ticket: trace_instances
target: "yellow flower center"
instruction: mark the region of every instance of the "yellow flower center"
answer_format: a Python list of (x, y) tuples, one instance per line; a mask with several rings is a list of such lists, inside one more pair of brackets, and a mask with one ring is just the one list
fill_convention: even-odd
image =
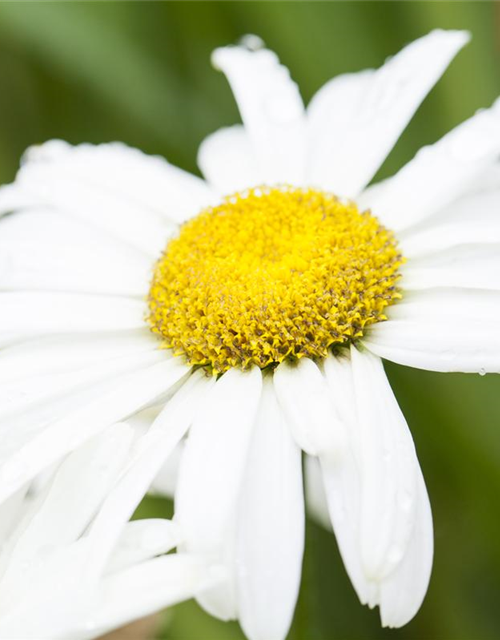
[(403, 260), (392, 232), (386, 230), (369, 211), (360, 212), (354, 203), (341, 201), (331, 194), (316, 190), (287, 187), (261, 187), (226, 197), (220, 205), (204, 210), (195, 218), (183, 225), (177, 238), (171, 240), (156, 265), (149, 295), (148, 321), (153, 332), (160, 336), (164, 346), (183, 356), (193, 365), (209, 365), (216, 374), (234, 367), (246, 368), (253, 364), (263, 368), (290, 358), (324, 358), (331, 347), (344, 344), (362, 336), (366, 326), (385, 319), (384, 309), (401, 297), (396, 285)]

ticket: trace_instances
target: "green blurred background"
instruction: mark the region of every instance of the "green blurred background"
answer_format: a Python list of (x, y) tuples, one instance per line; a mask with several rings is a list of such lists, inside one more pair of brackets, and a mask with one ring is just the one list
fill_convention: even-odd
[[(434, 141), (480, 107), (488, 106), (500, 92), (500, 2), (407, 2), (148, 2), (0, 3), (0, 183), (12, 180), (21, 154), (27, 146), (58, 136), (73, 143), (121, 140), (149, 152), (161, 154), (182, 167), (196, 172), (196, 148), (204, 136), (215, 129), (238, 121), (238, 114), (225, 79), (210, 67), (210, 53), (214, 47), (233, 42), (246, 33), (258, 33), (291, 69), (307, 102), (322, 84), (337, 73), (377, 66), (408, 42), (437, 27), (469, 29), (474, 37), (424, 104), (379, 174), (390, 175), (421, 146)], [(429, 592), (419, 615), (406, 627), (397, 631), (381, 630), (377, 613), (360, 607), (340, 562), (334, 537), (309, 522), (302, 588), (290, 639), (295, 640), (499, 640), (500, 630), (500, 379), (492, 376), (439, 375), (387, 365), (391, 382), (411, 426), (433, 505), (435, 528), (435, 565)], [(207, 616), (192, 602), (171, 610), (161, 622), (157, 637), (169, 640), (237, 640), (243, 637), (236, 624), (223, 624)], [(138, 516), (170, 514), (171, 505), (160, 498), (150, 498), (141, 506)]]

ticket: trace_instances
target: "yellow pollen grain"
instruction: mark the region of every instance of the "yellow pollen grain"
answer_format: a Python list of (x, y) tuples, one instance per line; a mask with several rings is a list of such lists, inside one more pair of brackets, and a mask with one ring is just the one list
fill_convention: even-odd
[(263, 368), (290, 358), (324, 358), (333, 346), (344, 344), (361, 337), (367, 325), (386, 319), (384, 309), (401, 297), (397, 285), (403, 259), (394, 236), (368, 211), (360, 212), (354, 203), (341, 201), (332, 194), (312, 189), (285, 187), (255, 188), (226, 198), (220, 205), (205, 210), (181, 227), (178, 237), (170, 241), (156, 265), (150, 290), (148, 322), (153, 332), (160, 336), (163, 346), (184, 357), (193, 365), (209, 365), (214, 373), (221, 373), (233, 367), (246, 368), (253, 364)]

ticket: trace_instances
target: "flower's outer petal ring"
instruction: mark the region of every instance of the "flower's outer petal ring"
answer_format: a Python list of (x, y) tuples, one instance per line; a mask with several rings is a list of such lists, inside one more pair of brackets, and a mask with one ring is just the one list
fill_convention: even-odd
[(406, 292), (401, 302), (389, 308), (387, 321), (375, 324), (361, 341), (369, 350), (383, 358), (408, 366), (440, 372), (500, 373), (500, 335), (498, 331), (498, 316), (500, 308), (500, 291), (438, 287), (430, 289)]
[(253, 51), (241, 46), (232, 46), (214, 50), (212, 59), (214, 66), (224, 72), (232, 88), (244, 125), (249, 137), (262, 176), (267, 184), (285, 183), (302, 185), (304, 180), (305, 141), (305, 122), (304, 107), (297, 85), (292, 81), (288, 70), (280, 64), (276, 54), (266, 49)]
[(308, 178), (312, 184), (346, 197), (356, 197), (373, 177), (426, 95), (443, 73), (455, 55), (470, 40), (467, 32), (436, 30), (411, 43), (378, 70), (340, 76), (327, 83), (313, 98), (308, 108), (309, 141)]
[(239, 619), (245, 633), (250, 640), (284, 640), (290, 628), (299, 590), (304, 542), (304, 504), (302, 480), (301, 452), (291, 435), (275, 396), (271, 376), (264, 379), (261, 401), (248, 453), (238, 508), (236, 552), (236, 579)]

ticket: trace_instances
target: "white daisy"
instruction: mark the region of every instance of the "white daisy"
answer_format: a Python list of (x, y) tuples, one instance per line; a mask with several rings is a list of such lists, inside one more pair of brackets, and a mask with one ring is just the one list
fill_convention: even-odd
[(181, 549), (226, 567), (227, 579), (197, 596), (203, 607), (222, 619), (237, 618), (250, 639), (279, 640), (287, 635), (299, 588), (304, 540), (304, 510), (301, 451), (312, 473), (308, 491), (318, 509), (324, 496), (346, 569), (362, 602), (380, 608), (383, 625), (400, 627), (414, 617), (425, 595), (431, 570), (433, 546), (431, 510), (412, 439), (384, 372), (381, 358), (436, 371), (500, 372), (500, 345), (495, 325), (500, 306), (498, 287), (500, 225), (496, 216), (500, 195), (500, 103), (476, 115), (417, 156), (394, 177), (366, 188), (416, 109), (468, 37), (466, 33), (436, 31), (406, 47), (379, 70), (341, 76), (324, 85), (305, 110), (297, 88), (272, 52), (254, 47), (256, 41), (215, 51), (214, 64), (227, 74), (245, 124), (220, 130), (202, 143), (198, 160), (206, 181), (119, 144), (72, 147), (57, 140), (30, 150), (14, 184), (0, 190), (1, 223), (1, 270), (0, 377), (9, 384), (2, 391), (0, 498), (6, 499), (45, 468), (110, 425), (154, 404), (163, 408), (154, 422), (169, 439), (155, 447), (149, 482), (189, 430), (181, 456), (175, 500), (175, 521), (182, 531)]
[(160, 519), (127, 521), (151, 479), (151, 465), (158, 456), (157, 446), (167, 442), (161, 430), (138, 439), (137, 428), (121, 423), (108, 427), (71, 453), (42, 479), (21, 488), (0, 506), (0, 638), (48, 640), (94, 638), (129, 621), (193, 596), (221, 579), (221, 574), (202, 557), (185, 554), (165, 554), (182, 541), (181, 532), (173, 522)]

